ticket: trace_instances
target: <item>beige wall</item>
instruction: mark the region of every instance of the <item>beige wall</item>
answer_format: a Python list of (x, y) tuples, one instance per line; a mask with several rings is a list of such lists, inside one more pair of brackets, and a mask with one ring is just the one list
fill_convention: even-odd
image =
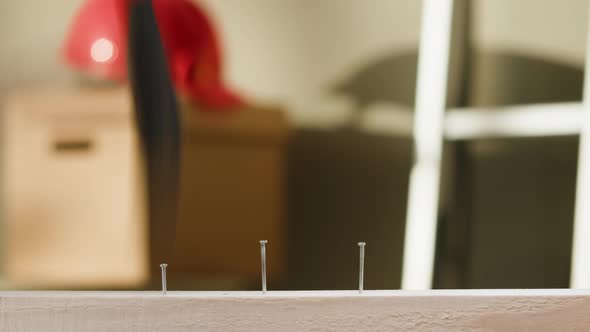
[(487, 106), (581, 100), (582, 91), (584, 58), (585, 58), (588, 2), (584, 0), (553, 1), (549, 0), (476, 0), (474, 7), (474, 27), (473, 36), (477, 56), (473, 58), (471, 72), (470, 103), (474, 105)]
[[(416, 47), (419, 36), (420, 12), (421, 0), (322, 0), (201, 0), (217, 22), (226, 47), (229, 80), (239, 89), (258, 100), (284, 103), (298, 123), (329, 122), (342, 116), (342, 111), (350, 107), (348, 101), (330, 96), (327, 90), (336, 82), (345, 78), (364, 64), (383, 54), (407, 51)], [(485, 50), (490, 49), (512, 51), (580, 65), (584, 59), (587, 4), (585, 0), (556, 1), (552, 0), (477, 0), (474, 7), (476, 15), (475, 34), (476, 46)], [(34, 85), (40, 86), (71, 83), (73, 75), (60, 61), (58, 51), (73, 12), (83, 0), (59, 0), (47, 1), (27, 0), (5, 1), (0, 1), (0, 94), (11, 88)]]
[(475, 0), (475, 36), (476, 46), (487, 50), (491, 49), (515, 52), (519, 54), (537, 55), (539, 57), (557, 61), (568, 64), (582, 65), (584, 61), (586, 39), (588, 4), (587, 0), (517, 0)]
[[(238, 88), (257, 100), (285, 103), (295, 119), (304, 120), (311, 116), (317, 118), (318, 106), (327, 98), (321, 91), (373, 57), (392, 50), (414, 48), (418, 41), (420, 1), (408, 0), (373, 0), (369, 1), (347, 0), (327, 0), (321, 1), (301, 0), (201, 0), (218, 24), (226, 46), (229, 80)], [(58, 54), (60, 45), (72, 15), (82, 0), (56, 0), (50, 1), (20, 0), (16, 1), (0, 1), (0, 88), (4, 90), (21, 86), (67, 84), (71, 82), (73, 75), (61, 62)]]
[(65, 84), (71, 76), (59, 58), (60, 45), (73, 12), (82, 0), (55, 0), (49, 1), (27, 0), (2, 0), (0, 4), (0, 89), (4, 91), (19, 87), (35, 85), (52, 85), (56, 83)]
[(219, 24), (226, 41), (230, 80), (241, 89), (260, 99), (286, 101), (297, 120), (306, 122), (321, 117), (318, 112), (332, 112), (338, 117), (338, 111), (325, 104), (330, 99), (324, 92), (337, 81), (342, 79), (367, 62), (386, 53), (416, 48), (419, 36), (420, 1), (408, 0), (373, 0), (369, 1), (347, 0), (326, 0), (322, 1), (302, 0), (224, 0), (205, 0), (204, 2)]

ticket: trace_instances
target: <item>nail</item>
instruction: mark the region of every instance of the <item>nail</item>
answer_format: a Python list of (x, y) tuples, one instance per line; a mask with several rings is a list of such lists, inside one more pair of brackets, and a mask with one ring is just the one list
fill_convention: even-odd
[(267, 289), (266, 272), (266, 246), (267, 240), (262, 240), (260, 241), (261, 249), (261, 257), (262, 277), (262, 292), (266, 294)]
[(167, 292), (166, 271), (167, 265), (168, 264), (160, 264), (161, 270), (162, 291), (163, 292), (161, 293), (165, 295)]
[(358, 243), (359, 249), (359, 294), (363, 294), (364, 282), (364, 267), (365, 251), (365, 247), (366, 243), (364, 242), (360, 242)]

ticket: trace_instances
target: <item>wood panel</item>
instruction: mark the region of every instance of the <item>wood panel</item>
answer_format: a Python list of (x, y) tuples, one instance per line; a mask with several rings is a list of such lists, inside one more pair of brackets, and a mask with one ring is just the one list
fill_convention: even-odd
[(487, 290), (455, 291), (369, 291), (361, 295), (353, 291), (319, 292), (271, 292), (263, 295), (259, 292), (169, 292), (167, 296), (157, 292), (29, 292), (0, 293), (0, 328), (5, 332), (65, 331), (169, 331), (397, 331), (583, 331), (590, 325), (590, 291), (564, 290)]

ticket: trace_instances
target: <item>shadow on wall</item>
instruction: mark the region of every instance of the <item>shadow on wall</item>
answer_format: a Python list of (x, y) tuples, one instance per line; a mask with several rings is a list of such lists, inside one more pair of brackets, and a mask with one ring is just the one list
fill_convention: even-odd
[(417, 51), (408, 51), (406, 52), (388, 54), (382, 57), (374, 59), (353, 72), (346, 80), (336, 83), (331, 92), (336, 94), (350, 97), (357, 106), (358, 111), (362, 111), (377, 102), (388, 102), (413, 107), (415, 91), (417, 67)]
[(518, 104), (540, 103), (564, 101), (580, 101), (582, 97), (584, 68), (528, 56), (496, 53), (478, 53), (473, 59), (473, 73), (471, 79), (473, 83), (471, 95), (469, 99), (470, 104), (477, 106), (496, 106)]
[[(583, 68), (529, 56), (491, 52), (473, 52), (471, 72), (468, 100), (468, 106), (494, 106), (563, 101), (573, 101), (582, 100)], [(369, 107), (376, 103), (387, 103), (406, 106), (412, 110), (414, 105), (417, 70), (417, 50), (409, 50), (402, 52), (394, 52), (373, 59), (356, 69), (344, 80), (336, 83), (328, 92), (341, 96), (349, 97), (355, 105), (351, 124), (358, 124)]]

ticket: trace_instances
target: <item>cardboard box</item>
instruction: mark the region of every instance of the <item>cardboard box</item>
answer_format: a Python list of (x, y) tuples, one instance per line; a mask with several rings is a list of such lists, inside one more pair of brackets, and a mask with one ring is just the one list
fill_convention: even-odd
[(3, 268), (7, 282), (17, 288), (58, 288), (67, 289), (93, 287), (111, 287), (116, 288), (135, 287), (147, 282), (147, 257), (146, 228), (138, 195), (138, 181), (134, 176), (137, 165), (132, 153), (134, 144), (129, 99), (122, 91), (97, 92), (93, 91), (47, 91), (34, 93), (22, 92), (7, 96), (3, 109), (2, 185), (4, 213), (3, 224)]
[[(150, 227), (146, 223), (142, 184), (138, 172), (137, 144), (129, 94), (126, 90), (78, 90), (17, 93), (8, 97), (4, 109), (3, 135), (4, 227), (5, 276), (10, 283), (18, 287), (49, 288), (118, 288), (141, 287), (150, 278), (147, 236)], [(183, 158), (181, 176), (180, 219), (177, 224), (174, 262), (168, 262), (170, 274), (182, 274), (194, 279), (224, 277), (254, 280), (260, 277), (260, 255), (258, 239), (268, 239), (268, 265), (270, 277), (282, 272), (285, 262), (286, 221), (284, 217), (285, 171), (285, 145), (289, 130), (283, 113), (275, 109), (246, 109), (228, 114), (208, 114), (186, 106), (183, 110)]]

